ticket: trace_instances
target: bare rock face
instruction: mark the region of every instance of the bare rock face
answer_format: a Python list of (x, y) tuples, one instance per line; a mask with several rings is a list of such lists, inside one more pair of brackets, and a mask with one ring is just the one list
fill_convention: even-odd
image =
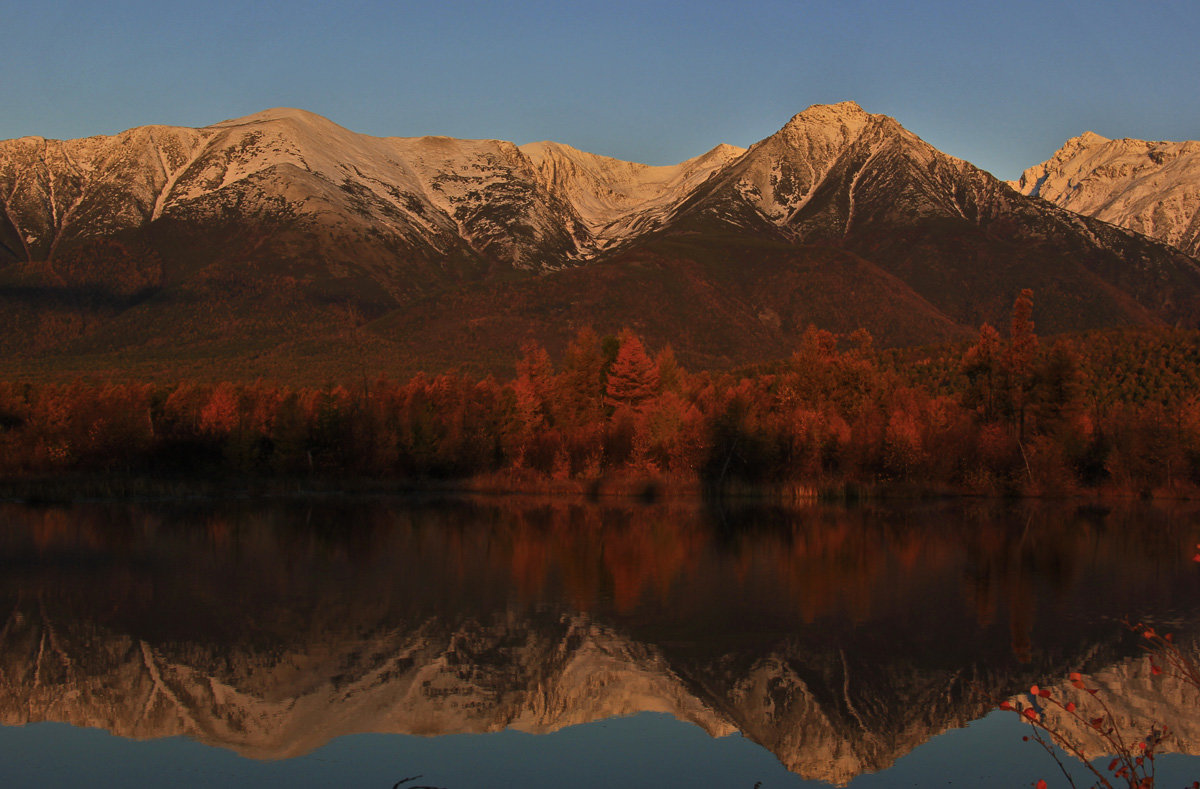
[(1169, 142), (1128, 139), (1110, 140), (1090, 131), (1069, 140), (1047, 161), (1028, 169), (1011, 185), (1023, 194), (1040, 197), (1077, 213), (1097, 218), (1160, 240), (1194, 256), (1200, 255), (1200, 141)]

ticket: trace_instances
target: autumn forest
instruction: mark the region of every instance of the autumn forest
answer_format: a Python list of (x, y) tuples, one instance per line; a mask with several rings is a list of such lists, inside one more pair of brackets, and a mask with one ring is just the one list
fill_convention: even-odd
[(630, 329), (608, 337), (581, 329), (557, 361), (538, 345), (527, 344), (510, 381), (456, 374), (420, 375), (400, 384), (383, 378), (299, 389), (268, 382), (0, 384), (0, 474), (12, 481), (65, 477), (338, 482), (358, 480), (396, 486), (479, 484), (508, 489), (590, 490), (612, 483), (628, 491), (678, 486), (717, 492), (776, 491), (799, 497), (944, 494), (1056, 496), (1077, 495), (1195, 497), (1200, 484), (1200, 333), (1181, 330), (1117, 330), (1039, 339), (1034, 329), (1032, 292), (1022, 291), (1003, 332), (985, 324), (971, 345), (882, 351), (863, 330), (842, 337), (810, 327), (790, 359), (726, 373), (682, 370), (670, 347), (650, 349)]

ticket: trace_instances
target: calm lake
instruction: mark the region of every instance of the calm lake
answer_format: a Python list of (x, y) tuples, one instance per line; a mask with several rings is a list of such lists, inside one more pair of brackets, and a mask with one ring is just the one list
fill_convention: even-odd
[[(1039, 778), (1067, 785), (1043, 748), (1021, 740), (1029, 728), (995, 705), (1038, 684), (1060, 693), (1070, 671), (1085, 671), (1127, 736), (1137, 738), (1155, 721), (1175, 732), (1157, 763), (1160, 786), (1183, 786), (1200, 773), (1200, 697), (1169, 673), (1156, 677), (1129, 622), (1150, 621), (1193, 652), (1200, 641), (1200, 511), (1195, 506), (975, 504), (782, 508), (679, 501), (649, 505), (510, 497), (483, 499), (326, 498), (30, 506), (0, 503), (0, 786), (34, 786), (563, 787), (1027, 786)], [(1087, 756), (1107, 763), (1102, 749), (1082, 731), (1071, 733)]]

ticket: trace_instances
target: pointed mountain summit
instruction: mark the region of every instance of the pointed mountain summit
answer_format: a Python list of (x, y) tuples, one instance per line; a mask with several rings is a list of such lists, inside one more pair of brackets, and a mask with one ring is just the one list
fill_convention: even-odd
[[(65, 141), (25, 138), (0, 143), (0, 351), (59, 370), (78, 363), (112, 365), (111, 354), (142, 359), (155, 371), (183, 355), (227, 371), (233, 353), (257, 376), (265, 365), (296, 371), (346, 365), (343, 333), (352, 329), (361, 353), (377, 353), (372, 364), (401, 375), (419, 366), (468, 364), (491, 369), (510, 363), (523, 339), (535, 338), (554, 349), (578, 326), (590, 324), (603, 332), (633, 326), (653, 345), (671, 342), (687, 365), (721, 366), (787, 355), (809, 323), (845, 333), (864, 326), (883, 344), (921, 343), (971, 336), (982, 321), (1003, 323), (1016, 293), (1030, 287), (1037, 293), (1039, 329), (1050, 332), (1129, 324), (1196, 323), (1200, 314), (1200, 269), (1195, 258), (1139, 235), (1019, 193), (971, 164), (941, 153), (890, 117), (844, 102), (809, 107), (749, 150), (725, 144), (673, 166), (651, 166), (587, 153), (560, 143), (362, 135), (303, 109), (277, 108), (195, 129), (151, 125), (110, 136)], [(1179, 176), (1178, 204), (1190, 205), (1185, 176), (1195, 148), (1082, 136), (1059, 158), (1068, 163), (1114, 147)], [(1049, 170), (1033, 177), (1045, 197), (1059, 181)], [(1148, 232), (1166, 220), (1161, 206), (1142, 225)]]
[[(959, 326), (977, 326), (982, 320), (1001, 324), (1014, 295), (1026, 286), (1038, 293), (1042, 327), (1051, 332), (1124, 323), (1197, 321), (1200, 274), (1195, 261), (1106, 225), (1016, 194), (1008, 186), (973, 165), (939, 151), (887, 116), (870, 114), (850, 102), (809, 108), (702, 186), (680, 207), (674, 228), (681, 234), (727, 237), (733, 233), (776, 239), (812, 257), (816, 248), (851, 254), (879, 275), (893, 279), (887, 285), (912, 306), (922, 303)], [(842, 303), (860, 301), (864, 295), (846, 280)]]
[(270, 108), (238, 118), (229, 119), (212, 124), (207, 128), (216, 128), (234, 126), (242, 126), (257, 123), (269, 123), (279, 121), (291, 121), (310, 126), (327, 127), (332, 127), (346, 133), (352, 133), (325, 117), (313, 112), (299, 108), (287, 107)]
[(1090, 131), (1069, 140), (1047, 161), (1026, 170), (1012, 186), (1024, 194), (1040, 197), (1075, 212), (1100, 219), (1163, 241), (1193, 256), (1200, 256), (1200, 141), (1169, 142), (1128, 139), (1109, 140)]

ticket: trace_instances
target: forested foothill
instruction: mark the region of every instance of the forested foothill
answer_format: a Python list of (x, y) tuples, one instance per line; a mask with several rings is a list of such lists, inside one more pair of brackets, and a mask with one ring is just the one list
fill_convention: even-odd
[(791, 358), (731, 372), (686, 371), (668, 347), (647, 348), (632, 330), (605, 337), (583, 328), (557, 360), (536, 344), (527, 344), (510, 381), (445, 372), (398, 382), (378, 378), (305, 389), (263, 381), (160, 384), (120, 382), (0, 383), (0, 474), (12, 486), (50, 480), (144, 480), (241, 486), (295, 485), (339, 489), (361, 484), (393, 489), (428, 486), (571, 491), (703, 489), (712, 492), (776, 492), (791, 497), (905, 495), (1200, 497), (1200, 332), (1177, 329), (1122, 329), (1039, 339), (1034, 329), (1033, 293), (1023, 290), (1003, 331), (985, 324), (972, 344), (880, 350), (865, 330), (841, 336), (810, 327)]

